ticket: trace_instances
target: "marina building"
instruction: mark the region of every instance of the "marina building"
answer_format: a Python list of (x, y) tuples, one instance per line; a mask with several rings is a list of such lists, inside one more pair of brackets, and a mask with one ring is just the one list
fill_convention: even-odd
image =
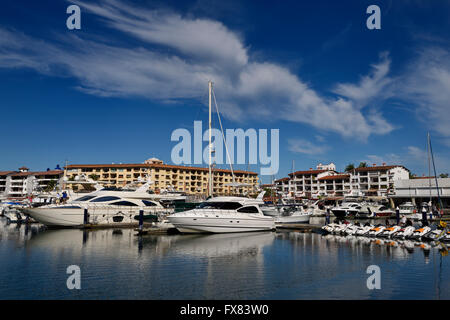
[(50, 187), (51, 188), (62, 182), (63, 174), (63, 170), (59, 169), (43, 171), (39, 171), (31, 172), (27, 167), (22, 167), (17, 171), (4, 171), (0, 172), (0, 196), (10, 198), (21, 198), (26, 197), (46, 189)]
[[(122, 187), (130, 183), (142, 181), (149, 177), (153, 182), (148, 189), (156, 193), (167, 191), (176, 191), (183, 192), (194, 195), (208, 194), (208, 183), (209, 169), (204, 167), (196, 167), (164, 164), (161, 160), (154, 158), (146, 160), (144, 163), (132, 164), (70, 164), (65, 167), (65, 180), (74, 181), (80, 177), (90, 178), (98, 181), (107, 187)], [(235, 187), (232, 186), (233, 178), (231, 170), (214, 168), (212, 171), (213, 181), (213, 195), (220, 195), (243, 194), (255, 194), (258, 183), (258, 174), (254, 172), (237, 170), (233, 171), (235, 179)], [(72, 188), (75, 192), (82, 186), (75, 183), (67, 184), (67, 188)]]
[(341, 173), (337, 172), (333, 163), (327, 165), (319, 164), (315, 169), (311, 169), (304, 171), (298, 171), (288, 174), (288, 177), (277, 180), (275, 182), (278, 191), (282, 194), (298, 198), (318, 199), (320, 197), (343, 197), (347, 196), (360, 197), (386, 197), (394, 188), (394, 181), (409, 179), (409, 170), (403, 166), (399, 165), (387, 165), (357, 168), (345, 173)]
[[(439, 196), (443, 202), (444, 208), (450, 207), (450, 178), (439, 178), (435, 179), (435, 177), (420, 177), (418, 178), (395, 180), (393, 191), (389, 194), (389, 198), (391, 198), (396, 205), (404, 202), (411, 201), (416, 205), (419, 205), (424, 202), (429, 202), (431, 197), (433, 204), (438, 204), (438, 190), (439, 192)], [(437, 188), (436, 185), (436, 179), (437, 181)]]

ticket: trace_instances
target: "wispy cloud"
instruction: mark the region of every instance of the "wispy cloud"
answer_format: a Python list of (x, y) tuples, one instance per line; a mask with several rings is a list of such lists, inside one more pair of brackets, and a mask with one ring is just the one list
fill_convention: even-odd
[[(336, 85), (333, 91), (338, 94), (349, 99), (354, 102), (356, 106), (361, 108), (368, 105), (374, 99), (385, 100), (391, 96), (390, 88), (389, 86), (394, 80), (388, 76), (390, 69), (391, 61), (387, 52), (380, 54), (380, 62), (372, 65), (372, 71), (367, 75), (363, 76), (357, 84), (349, 83), (343, 83)], [(379, 94), (383, 92), (382, 96)]]
[(427, 128), (437, 133), (450, 145), (450, 55), (450, 51), (442, 47), (435, 46), (420, 50), (417, 58), (411, 64), (403, 79), (403, 84), (401, 94), (403, 98), (417, 106), (417, 116)]
[(309, 141), (302, 139), (292, 139), (288, 140), (288, 149), (292, 152), (297, 153), (301, 153), (311, 155), (316, 155), (325, 153), (329, 148), (327, 147), (328, 146), (315, 144)]
[(250, 58), (249, 47), (238, 33), (229, 29), (219, 21), (188, 17), (166, 10), (148, 10), (115, 0), (107, 0), (99, 4), (82, 1), (72, 1), (99, 18), (100, 22), (116, 32), (120, 32), (140, 42), (140, 47), (119, 41), (122, 37), (114, 38), (114, 32), (110, 34), (111, 43), (94, 41), (78, 36), (57, 39), (51, 42), (40, 40), (10, 29), (0, 28), (0, 68), (30, 68), (45, 74), (71, 76), (79, 81), (78, 89), (92, 95), (125, 97), (136, 96), (168, 102), (201, 98), (207, 80), (214, 80), (222, 112), (231, 119), (244, 122), (248, 118), (272, 121), (282, 120), (303, 124), (326, 131), (365, 141), (371, 134), (385, 134), (393, 130), (394, 126), (385, 119), (379, 110), (369, 105), (391, 80), (388, 76), (391, 62), (385, 54), (380, 62), (372, 66), (372, 71), (357, 84), (336, 84), (335, 95), (325, 97), (287, 68), (270, 61), (255, 61)]

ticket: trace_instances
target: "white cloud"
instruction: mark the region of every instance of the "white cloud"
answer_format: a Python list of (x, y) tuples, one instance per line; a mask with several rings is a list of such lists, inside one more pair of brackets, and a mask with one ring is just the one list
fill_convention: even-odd
[(324, 145), (320, 145), (314, 144), (309, 141), (302, 139), (289, 139), (288, 142), (289, 146), (288, 148), (291, 152), (298, 153), (302, 153), (310, 155), (314, 155), (321, 154), (325, 153), (328, 149), (328, 147)]
[(267, 121), (281, 120), (308, 125), (321, 130), (364, 141), (372, 134), (386, 134), (395, 129), (379, 112), (369, 106), (363, 111), (364, 104), (374, 99), (391, 80), (387, 76), (391, 63), (385, 55), (369, 75), (362, 78), (359, 84), (337, 84), (336, 91), (340, 96), (325, 98), (288, 69), (273, 62), (252, 61), (249, 57), (248, 47), (240, 36), (219, 22), (182, 16), (171, 12), (141, 9), (115, 0), (108, 0), (98, 4), (81, 1), (72, 1), (100, 18), (109, 27), (140, 41), (141, 47), (127, 45), (112, 37), (109, 43), (95, 41), (75, 36), (57, 39), (51, 43), (36, 39), (12, 30), (0, 29), (2, 40), (0, 44), (0, 67), (7, 68), (27, 67), (46, 74), (74, 76), (79, 82), (78, 89), (90, 94), (104, 96), (136, 96), (168, 102), (186, 99), (198, 99), (205, 91), (207, 80), (214, 80), (221, 113), (234, 120), (243, 121), (250, 118)]
[(402, 97), (417, 106), (417, 117), (422, 120), (426, 127), (440, 135), (450, 146), (450, 54), (449, 50), (439, 47), (430, 47), (419, 52), (418, 58), (411, 63), (408, 70), (404, 76), (402, 90)]
[(393, 81), (388, 75), (390, 68), (391, 61), (387, 53), (380, 54), (381, 60), (379, 63), (372, 65), (372, 69), (370, 74), (362, 77), (361, 78), (358, 84), (347, 83), (343, 83), (336, 85), (333, 91), (338, 94), (355, 102), (355, 105), (361, 108), (365, 106), (375, 98), (380, 99), (380, 94), (383, 90), (383, 99), (386, 99), (392, 94), (387, 90)]

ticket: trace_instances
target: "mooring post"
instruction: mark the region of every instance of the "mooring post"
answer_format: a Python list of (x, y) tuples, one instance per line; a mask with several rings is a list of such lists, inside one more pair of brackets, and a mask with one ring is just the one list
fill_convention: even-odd
[(144, 211), (141, 209), (139, 212), (139, 231), (142, 231), (143, 229), (143, 221)]
[(88, 210), (86, 207), (84, 210), (84, 225), (87, 225), (89, 222), (89, 217)]

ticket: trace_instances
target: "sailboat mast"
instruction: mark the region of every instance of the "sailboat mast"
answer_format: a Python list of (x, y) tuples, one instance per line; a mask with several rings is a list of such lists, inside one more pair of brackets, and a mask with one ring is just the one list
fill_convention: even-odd
[(209, 196), (213, 196), (213, 189), (212, 170), (212, 166), (211, 168), (212, 162), (212, 147), (211, 143), (212, 137), (212, 131), (211, 133), (212, 127), (212, 81), (208, 81), (209, 93)]
[(437, 175), (434, 158), (433, 152), (430, 135), (428, 133), (429, 145), (431, 160), (431, 162), (433, 166), (434, 175), (436, 187), (437, 196), (439, 205), (441, 210), (443, 209), (443, 205), (439, 190)]
[(430, 194), (430, 209), (431, 211), (432, 202), (432, 198), (431, 181), (431, 156), (430, 139), (430, 134), (428, 131), (427, 136), (427, 147), (428, 165), (429, 186)]

